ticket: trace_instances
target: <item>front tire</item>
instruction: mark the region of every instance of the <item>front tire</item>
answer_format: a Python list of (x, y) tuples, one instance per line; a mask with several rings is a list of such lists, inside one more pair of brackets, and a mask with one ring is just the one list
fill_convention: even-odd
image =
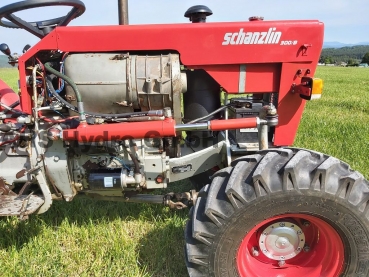
[(242, 157), (234, 161), (231, 167), (225, 168), (214, 174), (211, 185), (205, 186), (200, 192), (196, 204), (191, 210), (185, 233), (186, 243), (186, 263), (190, 277), (205, 276), (227, 276), (258, 277), (325, 276), (329, 277), (342, 276), (369, 276), (369, 184), (360, 173), (350, 169), (348, 165), (337, 159), (320, 153), (299, 149), (287, 148), (262, 151), (254, 155)]

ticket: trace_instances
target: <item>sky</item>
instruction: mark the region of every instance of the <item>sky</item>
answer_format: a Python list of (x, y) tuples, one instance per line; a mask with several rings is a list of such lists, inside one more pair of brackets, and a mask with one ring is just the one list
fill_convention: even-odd
[[(213, 15), (208, 18), (208, 22), (248, 21), (249, 16), (263, 16), (265, 20), (315, 19), (325, 22), (325, 42), (335, 41), (352, 44), (369, 41), (369, 0), (311, 0), (307, 1), (275, 0), (259, 0), (255, 1), (239, 0), (129, 0), (129, 24), (172, 23), (189, 23), (188, 19), (184, 17), (184, 12), (193, 5), (206, 5), (213, 11)], [(82, 16), (72, 21), (69, 25), (78, 26), (101, 25), (114, 25), (118, 24), (117, 0), (85, 0), (86, 11)], [(7, 43), (13, 52), (20, 52), (24, 45), (29, 44), (34, 45), (39, 39), (23, 30), (17, 30), (0, 27), (0, 43)], [(71, 8), (63, 7), (51, 7), (47, 8), (40, 8), (16, 13), (15, 15), (27, 21), (35, 21), (49, 19), (65, 15)], [(0, 7), (17, 2), (15, 0), (0, 0)]]

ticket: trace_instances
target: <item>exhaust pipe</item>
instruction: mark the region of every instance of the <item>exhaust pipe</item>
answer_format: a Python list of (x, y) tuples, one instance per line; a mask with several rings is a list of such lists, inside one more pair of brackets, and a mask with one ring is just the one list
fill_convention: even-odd
[(128, 17), (128, 0), (118, 0), (118, 9), (119, 21), (119, 25), (127, 25), (129, 24)]

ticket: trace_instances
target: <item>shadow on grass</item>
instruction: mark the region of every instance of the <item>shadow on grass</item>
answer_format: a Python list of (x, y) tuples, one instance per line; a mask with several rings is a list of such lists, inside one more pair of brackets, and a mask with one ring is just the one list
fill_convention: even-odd
[(79, 226), (85, 226), (89, 225), (93, 222), (109, 221), (118, 220), (126, 221), (135, 220), (144, 214), (146, 210), (144, 205), (129, 203), (124, 203), (97, 201), (89, 199), (76, 197), (72, 202), (54, 201), (53, 205), (45, 214), (37, 215), (30, 215), (29, 219), (24, 221), (20, 221), (16, 218), (12, 217), (6, 217), (0, 218), (0, 231), (1, 235), (0, 242), (0, 249), (6, 249), (13, 248), (19, 250), (27, 243), (35, 237), (46, 227), (57, 228), (66, 220), (70, 223)]
[(140, 240), (138, 249), (140, 266), (145, 269), (149, 276), (162, 277), (162, 276), (171, 277), (188, 276), (187, 270), (185, 265), (184, 250), (184, 221), (183, 219), (187, 217), (187, 211), (177, 211), (173, 216), (175, 219), (159, 225), (155, 226), (154, 230), (149, 232)]
[[(187, 276), (184, 260), (184, 239), (183, 232), (188, 210), (178, 211), (171, 211), (161, 205), (140, 204), (97, 201), (89, 199), (76, 197), (71, 203), (55, 201), (49, 211), (41, 215), (31, 215), (29, 219), (25, 221), (19, 221), (15, 218), (0, 218), (0, 249), (7, 251), (15, 251), (20, 252), (32, 242), (42, 236), (46, 229), (57, 234), (59, 229), (68, 226), (72, 226), (94, 228), (94, 225), (105, 224), (114, 221), (125, 221), (123, 222), (135, 221), (150, 222), (150, 230), (142, 234), (135, 243), (135, 247), (137, 256), (137, 264), (147, 276)], [(187, 191), (192, 188), (187, 184), (181, 184), (169, 187), (171, 192)], [(166, 193), (163, 191), (155, 191), (156, 194)], [(55, 242), (57, 242), (57, 236), (55, 236)]]

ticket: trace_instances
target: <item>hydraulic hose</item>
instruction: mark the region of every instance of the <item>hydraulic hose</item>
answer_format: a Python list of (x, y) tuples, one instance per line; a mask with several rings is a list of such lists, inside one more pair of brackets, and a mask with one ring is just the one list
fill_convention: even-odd
[(73, 81), (72, 79), (58, 71), (52, 68), (51, 64), (48, 62), (44, 65), (46, 69), (46, 70), (53, 74), (62, 79), (70, 85), (74, 91), (76, 96), (78, 109), (78, 113), (80, 114), (80, 119), (81, 121), (85, 121), (86, 119), (85, 111), (84, 110), (84, 106), (82, 101), (82, 97), (80, 92), (77, 86)]
[(200, 118), (195, 119), (188, 122), (186, 123), (189, 124), (196, 123), (203, 120), (207, 119), (207, 118), (212, 116), (217, 113), (231, 106), (231, 104), (227, 104), (227, 105), (222, 106), (216, 110)]
[(46, 70), (53, 74), (62, 79), (70, 85), (74, 91), (76, 95), (77, 102), (82, 102), (82, 97), (80, 92), (77, 86), (72, 79), (58, 71), (52, 68), (50, 62), (46, 62), (44, 66), (45, 66)]

